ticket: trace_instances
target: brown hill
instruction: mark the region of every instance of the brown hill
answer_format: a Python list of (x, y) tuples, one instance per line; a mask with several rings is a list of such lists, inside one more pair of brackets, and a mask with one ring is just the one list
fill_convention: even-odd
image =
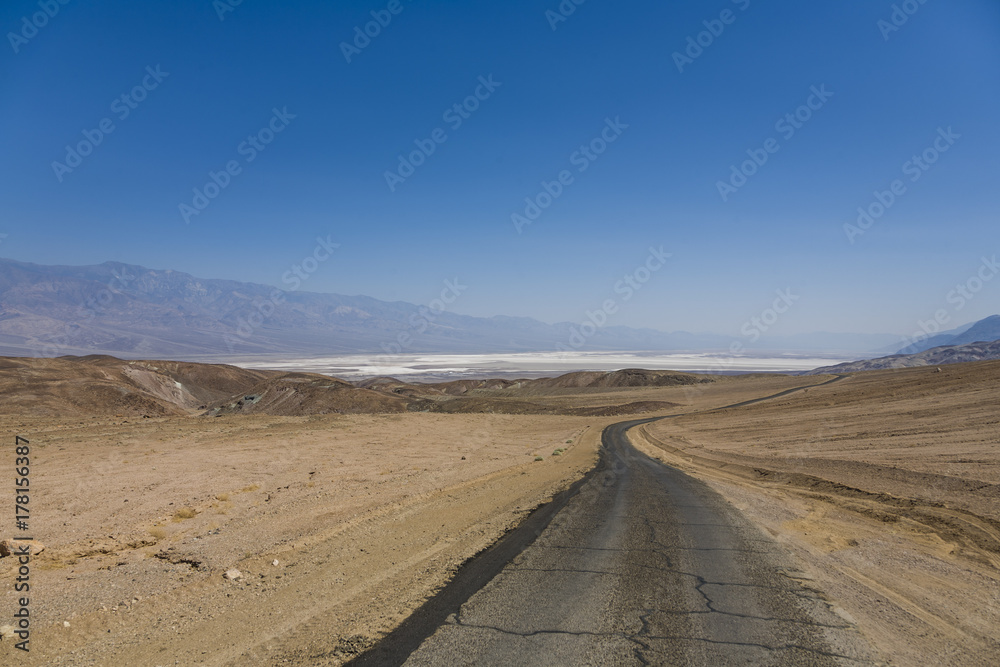
[(612, 416), (638, 414), (660, 411), (675, 407), (680, 404), (666, 401), (636, 401), (623, 404), (588, 407), (568, 407), (536, 403), (528, 401), (485, 397), (462, 397), (442, 401), (428, 402), (420, 407), (429, 411), (453, 414), (468, 413), (515, 414), (579, 416)]
[(199, 407), (232, 395), (275, 373), (267, 371), (253, 371), (226, 365), (211, 365), (163, 361), (125, 361), (107, 356), (93, 355), (88, 357), (32, 358), (0, 358), (0, 414), (44, 415), (53, 417), (84, 415), (158, 416), (189, 413)]
[(680, 373), (673, 371), (664, 371), (637, 369), (625, 369), (617, 371), (607, 372), (588, 371), (571, 373), (553, 378), (546, 378), (524, 382), (525, 385), (534, 388), (615, 388), (672, 386), (691, 385), (703, 382), (710, 382), (711, 379), (687, 373)]
[(396, 386), (408, 384), (395, 378), (387, 376), (378, 376), (380, 377), (370, 378), (354, 383), (358, 387), (369, 389), (375, 389), (390, 388)]
[(511, 388), (517, 388), (530, 383), (530, 381), (520, 380), (492, 379), (477, 380), (475, 379), (465, 379), (425, 385), (420, 386), (436, 390), (447, 395), (464, 395), (477, 390), (499, 390)]
[(287, 373), (261, 382), (235, 396), (213, 403), (204, 414), (209, 415), (236, 414), (263, 414), (281, 416), (293, 416), (327, 414), (368, 414), (405, 412), (412, 401), (405, 398), (355, 386), (344, 381), (324, 375), (305, 373)]
[[(537, 380), (462, 380), (433, 384), (409, 384), (393, 378), (375, 378), (354, 384), (321, 374), (247, 370), (233, 366), (166, 361), (127, 361), (100, 354), (82, 357), (36, 358), (0, 358), (0, 413), (58, 417), (115, 415), (125, 417), (184, 415), (258, 414), (280, 416), (396, 413), (410, 411), (453, 413), (477, 413), (598, 416), (643, 413), (671, 408), (676, 404), (658, 400), (634, 401), (623, 404), (581, 405), (572, 397), (618, 388), (678, 386), (713, 381), (709, 378), (682, 373), (633, 369), (611, 372), (582, 372)], [(558, 397), (558, 404), (538, 402), (541, 397)]]

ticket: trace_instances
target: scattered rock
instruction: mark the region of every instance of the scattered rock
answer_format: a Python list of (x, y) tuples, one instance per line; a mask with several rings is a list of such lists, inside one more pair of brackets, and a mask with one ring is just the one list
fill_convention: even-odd
[(195, 569), (201, 569), (203, 566), (203, 561), (198, 558), (175, 551), (174, 546), (164, 550), (162, 550), (154, 555), (155, 558), (169, 562), (173, 564), (185, 564), (190, 566)]
[(272, 562), (273, 567), (274, 566), (278, 566), (279, 565), (279, 561), (278, 559), (274, 559)]
[(69, 628), (70, 626), (70, 625), (69, 621), (64, 621), (63, 624), (64, 627)]
[(229, 570), (225, 572), (224, 577), (227, 579), (232, 581), (243, 577), (242, 573), (239, 570), (234, 568)]
[(15, 638), (15, 630), (14, 626), (8, 625), (0, 626), (0, 640), (6, 640)]
[(21, 553), (21, 551), (27, 544), (29, 555), (36, 555), (44, 551), (45, 547), (42, 543), (36, 540), (21, 540), (7, 539), (0, 542), (0, 557), (5, 557)]

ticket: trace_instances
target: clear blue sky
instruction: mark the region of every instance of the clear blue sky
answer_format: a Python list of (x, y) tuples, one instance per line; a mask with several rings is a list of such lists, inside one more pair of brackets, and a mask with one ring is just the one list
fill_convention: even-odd
[[(153, 3), (70, 0), (36, 32), (23, 26), (39, 9), (38, 1), (10, 0), (0, 8), (0, 114), (4, 128), (0, 151), (0, 256), (41, 263), (88, 264), (114, 260), (211, 276), (281, 285), (281, 276), (328, 235), (342, 246), (302, 288), (427, 303), (455, 276), (468, 286), (453, 310), (474, 315), (528, 315), (547, 321), (576, 320), (614, 295), (614, 283), (644, 263), (651, 245), (674, 255), (614, 317), (613, 324), (729, 333), (770, 305), (778, 288), (789, 288), (801, 298), (775, 329), (784, 334), (817, 330), (907, 333), (940, 308), (949, 309), (954, 325), (999, 312), (1000, 278), (987, 284), (959, 313), (946, 299), (950, 289), (976, 275), (982, 256), (1000, 252), (1000, 5), (993, 0), (928, 0), (896, 30), (889, 31), (893, 2), (864, 0), (816, 3), (786, 0), (687, 2), (588, 0), (552, 28), (559, 1), (445, 2), (399, 0), (400, 12), (348, 63), (341, 46), (390, 2), (244, 2), (221, 18), (212, 0)], [(538, 219), (517, 233), (510, 218), (563, 170), (570, 170), (574, 180)], [(907, 187), (882, 217), (850, 244), (843, 227), (897, 178)], [(448, 136), (413, 174), (391, 192), (384, 174), (439, 127)], [(178, 208), (232, 159), (242, 171), (188, 224)], [(716, 184), (772, 137), (780, 149), (725, 202)], [(582, 174), (570, 156), (600, 135), (608, 117), (629, 125)], [(296, 116), (250, 163), (239, 144), (269, 124), (275, 107)], [(934, 145), (940, 127), (961, 135), (915, 183), (903, 164)], [(457, 129), (442, 115), (490, 76), (500, 84)], [(70, 173), (53, 166), (107, 118), (115, 129)], [(775, 122), (808, 101), (813, 85), (833, 93), (790, 138)], [(674, 55), (706, 29), (705, 21), (721, 33), (679, 72)], [(151, 88), (125, 119), (120, 97), (145, 82)], [(710, 22), (728, 9), (729, 25)], [(168, 73), (158, 84), (146, 68)]]

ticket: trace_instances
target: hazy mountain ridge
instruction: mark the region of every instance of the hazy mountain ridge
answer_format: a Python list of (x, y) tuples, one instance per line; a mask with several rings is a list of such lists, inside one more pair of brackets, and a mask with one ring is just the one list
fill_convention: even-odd
[(913, 343), (899, 350), (896, 354), (913, 354), (944, 346), (955, 346), (978, 342), (990, 342), (1000, 339), (1000, 315), (994, 315), (956, 329), (938, 334), (918, 343)]
[[(661, 331), (609, 325), (581, 337), (579, 323), (564, 322), (550, 325), (528, 317), (472, 317), (446, 312), (435, 314), (426, 307), (404, 302), (387, 302), (369, 297), (281, 290), (273, 286), (217, 279), (202, 279), (182, 272), (111, 262), (93, 266), (46, 266), (0, 259), (0, 353), (27, 356), (103, 353), (139, 358), (269, 354), (324, 355), (360, 353), (475, 353), (567, 350), (664, 351), (727, 349), (734, 340), (728, 336)], [(841, 345), (854, 350), (873, 350), (896, 337), (843, 334), (817, 334), (769, 338), (760, 342), (759, 349), (806, 350)]]
[(953, 346), (943, 346), (910, 355), (896, 355), (818, 368), (803, 374), (807, 375), (863, 371), (924, 366), (935, 366), (958, 363), (993, 360), (1000, 359), (1000, 339), (989, 342), (979, 342)]

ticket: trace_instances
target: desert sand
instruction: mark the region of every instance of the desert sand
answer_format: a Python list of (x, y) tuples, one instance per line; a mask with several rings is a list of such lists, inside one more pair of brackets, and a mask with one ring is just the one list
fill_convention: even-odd
[[(335, 663), (406, 615), (460, 563), (492, 542), (521, 516), (591, 467), (601, 423), (571, 418), (409, 414), (302, 418), (247, 417), (195, 420), (184, 418), (74, 422), (7, 421), (0, 428), (29, 438), (33, 449), (33, 532), (47, 547), (33, 562), (31, 664), (266, 664), (273, 655), (313, 664)], [(0, 559), (4, 608), (13, 610), (14, 559)], [(0, 644), (3, 660), (17, 657), (9, 640)], [(235, 567), (242, 575), (231, 582), (222, 575)], [(561, 457), (550, 456), (560, 446), (568, 449)]]
[[(144, 665), (343, 664), (382, 637), (446, 582), (457, 567), (595, 465), (602, 427), (629, 417), (690, 413), (633, 431), (636, 446), (708, 481), (801, 560), (803, 577), (853, 616), (889, 664), (911, 664), (921, 655), (943, 664), (986, 664), (1000, 614), (997, 565), (997, 511), (996, 363), (859, 374), (820, 386), (832, 378), (774, 375), (708, 376), (680, 384), (640, 386), (667, 380), (631, 374), (582, 376), (530, 384), (469, 382), (428, 388), (381, 381), (358, 391), (364, 406), (394, 410), (384, 414), (309, 414), (358, 406), (358, 401), (325, 398), (351, 390), (326, 378), (226, 372), (218, 383), (196, 367), (172, 368), (186, 394), (171, 394), (173, 383), (146, 369), (115, 371), (102, 360), (74, 385), (49, 392), (51, 368), (13, 363), (4, 393), (30, 387), (33, 396), (0, 415), (0, 433), (28, 438), (32, 447), (32, 533), (47, 547), (32, 564), (32, 652), (15, 652), (10, 639), (0, 642), (0, 660), (25, 664)], [(293, 404), (306, 415), (247, 412), (222, 395), (249, 382), (309, 398)], [(3, 609), (14, 609), (15, 563), (0, 558)], [(99, 374), (102, 396), (127, 395), (124, 403), (86, 405), (83, 396)], [(806, 390), (740, 408), (712, 409), (808, 385)], [(398, 411), (395, 401), (434, 402), (432, 412)], [(67, 396), (74, 397), (69, 416), (53, 415)], [(269, 398), (246, 406), (277, 405)]]

